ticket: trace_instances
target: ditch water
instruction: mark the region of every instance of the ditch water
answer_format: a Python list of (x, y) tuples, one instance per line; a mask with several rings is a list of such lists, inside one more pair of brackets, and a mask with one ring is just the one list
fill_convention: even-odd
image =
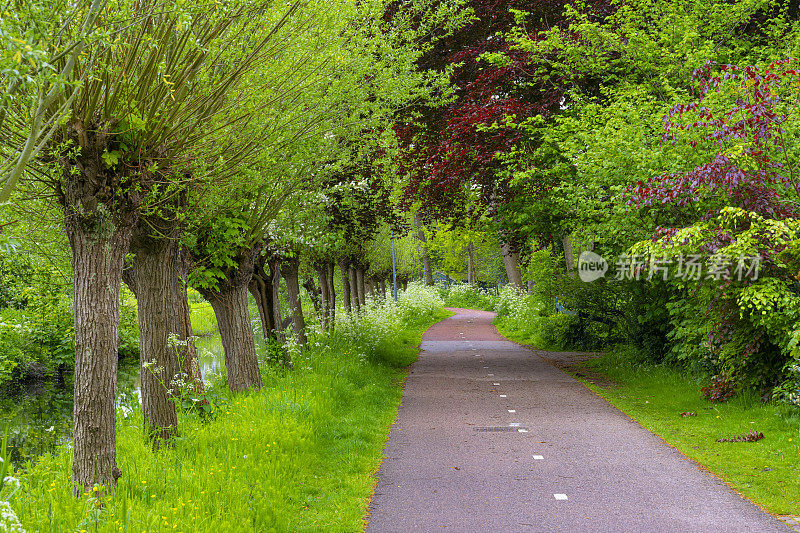
[[(72, 374), (66, 374), (62, 384), (56, 378), (28, 379), (18, 385), (15, 390), (0, 392), (0, 439), (8, 423), (8, 450), (12, 464), (18, 467), (42, 454), (55, 451), (58, 447), (71, 441), (73, 406)], [(119, 364), (117, 406), (121, 409), (130, 409), (139, 404), (139, 360), (121, 360)], [(204, 381), (212, 381), (224, 367), (223, 350), (220, 337), (216, 334), (197, 338), (196, 344)]]

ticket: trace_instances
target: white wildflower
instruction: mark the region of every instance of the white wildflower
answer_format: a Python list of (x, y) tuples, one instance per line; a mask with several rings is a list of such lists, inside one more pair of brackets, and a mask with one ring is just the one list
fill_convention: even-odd
[(25, 533), (25, 530), (22, 526), (16, 514), (7, 501), (0, 500), (0, 532), (15, 533)]

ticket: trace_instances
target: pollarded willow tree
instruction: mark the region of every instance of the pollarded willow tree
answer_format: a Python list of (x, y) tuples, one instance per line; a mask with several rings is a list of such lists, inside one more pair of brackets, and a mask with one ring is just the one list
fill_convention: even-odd
[(397, 218), (391, 199), (391, 174), (386, 172), (386, 150), (374, 150), (361, 154), (355, 153), (353, 158), (336, 170), (327, 180), (325, 209), (328, 216), (328, 232), (335, 236), (340, 244), (336, 254), (341, 271), (343, 286), (350, 291), (345, 297), (345, 309), (358, 311), (366, 302), (368, 280), (367, 276), (370, 266), (369, 256), (365, 253), (367, 245), (386, 222), (395, 223)]
[[(76, 342), (73, 471), (76, 488), (98, 484), (112, 488), (121, 474), (116, 465), (115, 426), (118, 296), (127, 254), (137, 233), (132, 284), (140, 298), (140, 324), (142, 328), (142, 361), (155, 361), (154, 371), (143, 371), (142, 390), (146, 424), (155, 427), (159, 438), (173, 433), (176, 421), (168, 387), (176, 364), (168, 339), (175, 331), (170, 304), (175, 301), (175, 246), (162, 244), (173, 241), (171, 225), (181, 207), (179, 196), (194, 180), (215, 180), (230, 170), (231, 148), (216, 135), (247, 119), (235, 90), (244, 75), (269, 57), (274, 36), (286, 18), (264, 15), (270, 4), (263, 2), (243, 2), (235, 6), (216, 5), (197, 10), (188, 3), (119, 1), (109, 2), (94, 22), (104, 30), (84, 46), (78, 58), (63, 53), (54, 64), (65, 75), (60, 82), (66, 88), (49, 106), (67, 109), (68, 119), (56, 123), (44, 160), (52, 170), (46, 178), (63, 207), (65, 228), (72, 251)], [(40, 98), (17, 99), (18, 117), (39, 113)], [(73, 28), (66, 19), (61, 31), (79, 41), (86, 28)], [(150, 229), (137, 229), (144, 214)], [(151, 234), (160, 235), (159, 243), (151, 242)]]
[[(19, 3), (0, 17), (0, 34), (6, 44), (0, 58), (0, 81), (6, 90), (0, 99), (0, 132), (5, 140), (0, 145), (0, 203), (7, 202), (32, 160), (41, 152), (58, 128), (59, 122), (69, 115), (72, 102), (79, 94), (81, 84), (92, 69), (76, 70), (80, 62), (86, 63), (85, 49), (103, 35), (99, 27), (100, 17), (109, 0), (93, 0), (89, 2), (57, 0)], [(60, 17), (53, 17), (51, 13), (65, 13)]]
[[(388, 138), (389, 119), (399, 107), (445, 92), (447, 79), (437, 73), (420, 72), (413, 66), (420, 53), (418, 26), (411, 24), (411, 18), (446, 30), (460, 22), (456, 3), (415, 2), (407, 4), (405, 16), (388, 23), (384, 18), (385, 3), (379, 1), (356, 4), (329, 2), (317, 6), (310, 19), (314, 29), (269, 68), (286, 75), (277, 86), (265, 88), (263, 114), (244, 128), (244, 136), (250, 135), (250, 126), (258, 129), (261, 146), (258, 161), (223, 186), (217, 187), (203, 198), (203, 206), (197, 210), (190, 243), (197, 266), (192, 275), (193, 284), (211, 302), (218, 319), (224, 347), (229, 386), (233, 391), (261, 387), (261, 380), (247, 305), (247, 287), (266, 292), (266, 283), (250, 284), (271, 231), (281, 209), (293, 209), (292, 196), (317, 190), (325, 169), (352, 159), (351, 147), (368, 133), (375, 138)], [(260, 305), (271, 300), (272, 294), (255, 294)], [(277, 273), (271, 267), (273, 280)]]

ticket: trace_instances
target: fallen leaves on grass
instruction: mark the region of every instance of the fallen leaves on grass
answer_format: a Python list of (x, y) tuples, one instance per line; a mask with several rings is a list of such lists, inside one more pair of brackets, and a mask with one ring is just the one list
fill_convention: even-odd
[(751, 432), (744, 434), (726, 438), (721, 438), (716, 441), (718, 442), (754, 442), (765, 438), (762, 432), (751, 431)]

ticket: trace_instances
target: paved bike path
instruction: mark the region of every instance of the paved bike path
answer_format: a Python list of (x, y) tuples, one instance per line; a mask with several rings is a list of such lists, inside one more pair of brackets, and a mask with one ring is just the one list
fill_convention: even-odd
[(420, 357), (409, 374), (398, 417), (390, 433), (368, 519), (367, 533), (384, 533), (418, 531), (483, 532), (541, 531), (546, 532), (774, 532), (791, 533), (791, 529), (747, 500), (589, 390), (584, 385), (526, 349), (501, 337), (491, 324), (493, 313), (458, 309), (456, 315), (432, 327), (423, 338)]

